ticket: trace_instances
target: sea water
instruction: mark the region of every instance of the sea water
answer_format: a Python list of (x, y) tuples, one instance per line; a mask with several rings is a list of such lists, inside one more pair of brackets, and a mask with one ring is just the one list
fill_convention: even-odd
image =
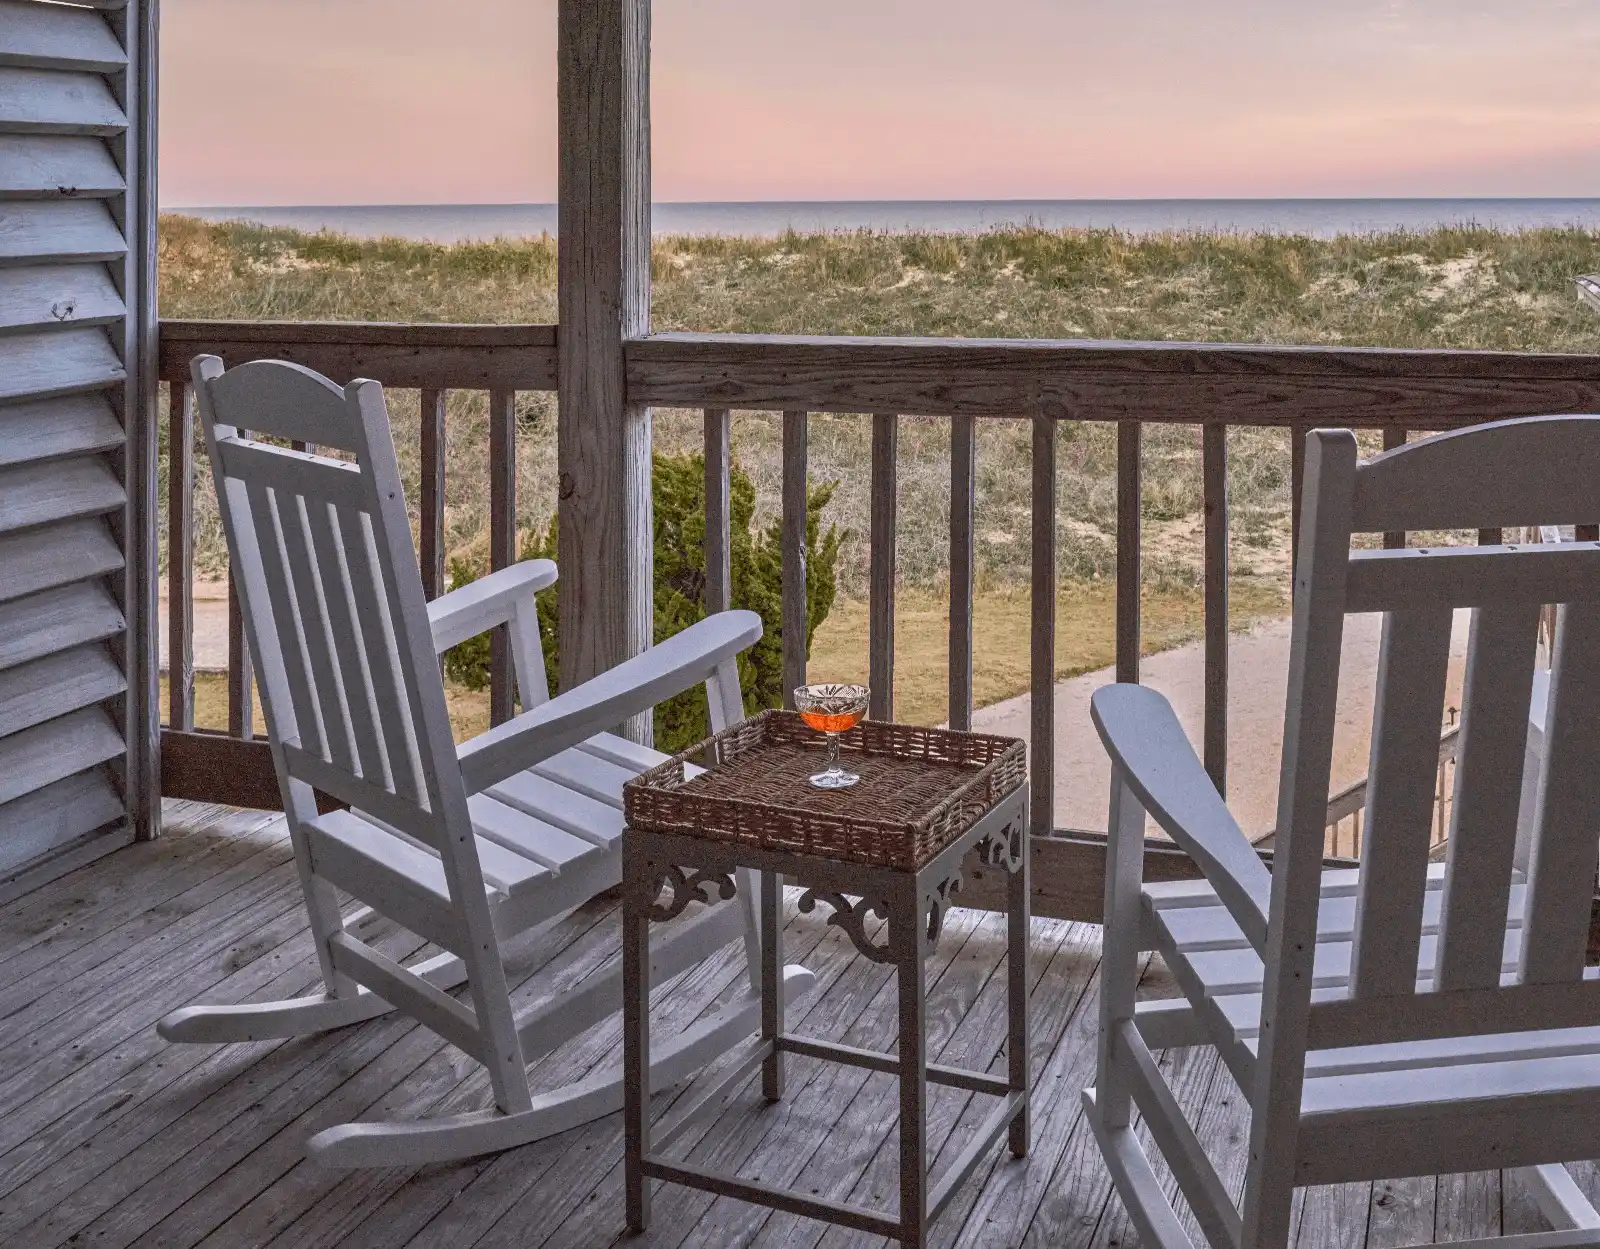
[[(1005, 226), (1031, 225), (1043, 228), (1114, 228), (1137, 234), (1182, 231), (1303, 234), (1318, 237), (1400, 230), (1426, 230), (1445, 225), (1475, 225), (1504, 230), (1571, 226), (1600, 231), (1600, 198), (1003, 200), (981, 201), (795, 201), (655, 204), (651, 216), (655, 234), (774, 236), (789, 231), (912, 231), (979, 232)], [(240, 219), (310, 231), (327, 230), (363, 237), (395, 236), (421, 241), (454, 242), (557, 233), (557, 205), (535, 204), (171, 207), (208, 220)]]

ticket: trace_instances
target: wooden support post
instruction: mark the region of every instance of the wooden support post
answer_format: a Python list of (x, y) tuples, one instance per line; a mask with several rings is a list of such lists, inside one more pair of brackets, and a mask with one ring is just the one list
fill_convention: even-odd
[[(514, 390), (491, 391), (489, 402), (490, 550), (490, 571), (507, 567), (516, 560), (516, 455), (515, 444), (516, 398)], [(513, 672), (508, 629), (503, 624), (491, 633), (490, 691), (490, 724), (502, 724), (514, 715)]]
[(419, 530), (419, 560), (424, 594), (431, 601), (445, 592), (444, 527), (446, 480), (446, 392), (438, 389), (425, 389), (420, 392), (420, 436), (421, 470)]
[(1219, 423), (1207, 423), (1202, 432), (1204, 539), (1204, 617), (1205, 625), (1204, 674), (1203, 749), (1205, 767), (1219, 793), (1226, 793), (1229, 668), (1229, 578), (1230, 570), (1227, 462), (1227, 427)]
[(193, 563), (194, 421), (191, 387), (174, 381), (169, 392), (168, 541), (168, 625), (169, 727), (182, 731), (194, 730), (193, 591)]
[[(650, 0), (558, 0), (559, 210), (558, 214), (559, 402), (558, 425), (561, 682), (564, 690), (644, 650), (653, 639), (651, 441), (649, 408), (627, 402), (623, 342), (650, 332), (650, 159), (649, 96)], [(643, 713), (625, 728), (635, 740), (648, 741), (651, 716)]]
[(973, 417), (959, 415), (952, 418), (951, 446), (950, 589), (948, 656), (948, 718), (952, 729), (971, 730), (973, 708), (973, 594), (974, 570), (975, 428)]
[(808, 414), (803, 411), (786, 411), (782, 418), (782, 455), (781, 582), (783, 689), (784, 706), (793, 707), (793, 689), (806, 683), (808, 598), (807, 593), (806, 538), (808, 499)]
[(127, 71), (118, 77), (128, 124), (119, 163), (131, 191), (123, 201), (122, 221), (129, 246), (123, 294), (127, 312), (122, 337), (128, 376), (122, 413), (127, 439), (124, 462), (127, 586), (125, 659), (128, 690), (123, 706), (128, 750), (125, 777), (128, 818), (135, 838), (145, 842), (161, 835), (158, 579), (158, 329), (157, 290), (159, 2), (148, 0), (106, 15), (119, 25), (128, 55)]
[(1052, 416), (1033, 417), (1032, 470), (1031, 600), (1030, 791), (1030, 834), (1046, 837), (1054, 829), (1054, 666), (1057, 582), (1057, 551), (1055, 514), (1056, 456), (1056, 425)]
[(869, 715), (877, 721), (893, 720), (894, 616), (896, 560), (898, 416), (891, 414), (874, 414), (871, 465), (869, 627)]
[(1117, 682), (1138, 682), (1140, 673), (1141, 629), (1141, 571), (1142, 427), (1138, 421), (1124, 420), (1118, 423), (1116, 636), (1115, 643), (1115, 661)]

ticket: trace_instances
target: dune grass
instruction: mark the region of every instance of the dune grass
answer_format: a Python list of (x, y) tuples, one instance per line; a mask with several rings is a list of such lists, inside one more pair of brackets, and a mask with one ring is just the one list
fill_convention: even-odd
[[(977, 235), (857, 232), (756, 238), (664, 237), (654, 243), (654, 326), (662, 330), (1184, 340), (1600, 352), (1600, 320), (1575, 297), (1571, 278), (1600, 268), (1600, 233), (1575, 229), (1502, 232), (1468, 227), (1332, 238), (1198, 233), (1155, 235), (1003, 228)], [(168, 216), (160, 222), (161, 315), (177, 318), (544, 322), (556, 320), (555, 241), (543, 238), (451, 245), (375, 240)], [(900, 438), (900, 707), (922, 719), (943, 717), (944, 609), (948, 536), (948, 422), (905, 417)], [(979, 701), (1025, 689), (1031, 445), (1027, 422), (994, 420), (979, 423), (976, 545), (981, 607), (999, 640), (980, 662)], [(1085, 648), (1063, 671), (1106, 663), (1115, 541), (1115, 429), (1101, 423), (1063, 422), (1058, 447), (1057, 540), (1064, 591), (1063, 646)], [(1169, 634), (1147, 606), (1147, 645), (1193, 637), (1198, 626), (1201, 513), (1199, 428), (1148, 426), (1143, 447), (1146, 589), (1180, 621)], [(1286, 610), (1289, 448), (1287, 431), (1241, 427), (1230, 432), (1230, 512), (1235, 599), (1252, 618)], [(856, 676), (864, 667), (869, 421), (865, 416), (813, 415), (810, 450), (812, 475), (841, 483), (824, 518), (850, 532), (840, 555), (840, 603), (817, 641), (816, 672)], [(486, 397), (458, 391), (450, 395), (446, 543), (455, 552), (486, 544)], [(518, 524), (543, 526), (555, 503), (554, 396), (528, 393), (518, 398)], [(781, 460), (778, 422), (769, 414), (735, 414), (734, 454), (756, 482), (760, 521), (777, 511)], [(414, 507), (419, 465), (415, 392), (390, 394), (397, 446)], [(224, 562), (213, 502), (204, 481), (197, 502), (197, 562), (202, 574), (220, 574)], [(657, 410), (655, 448), (670, 452), (700, 448), (699, 413)]]

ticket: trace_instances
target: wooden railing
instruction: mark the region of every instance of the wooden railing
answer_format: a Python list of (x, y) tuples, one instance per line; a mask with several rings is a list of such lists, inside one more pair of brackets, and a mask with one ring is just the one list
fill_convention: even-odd
[[(1359, 859), (1363, 849), (1365, 812), (1369, 778), (1363, 776), (1330, 796), (1327, 811), (1326, 851), (1329, 857)], [(1454, 788), (1453, 782), (1459, 733), (1459, 726), (1447, 730), (1441, 736), (1437, 768), (1430, 841), (1430, 851), (1437, 851), (1447, 842)]]
[[(662, 334), (627, 344), (626, 379), (629, 402), (703, 410), (706, 460), (708, 607), (730, 602), (728, 511), (732, 409), (781, 413), (783, 455), (781, 501), (784, 681), (787, 689), (804, 682), (807, 415), (812, 412), (872, 413), (869, 668), (874, 717), (893, 716), (897, 433), (902, 415), (951, 417), (950, 594), (948, 720), (961, 728), (972, 720), (976, 422), (993, 417), (1032, 420), (1031, 709), (1032, 827), (1051, 847), (1034, 871), (1040, 912), (1093, 920), (1099, 913), (1105, 834), (1054, 829), (1056, 529), (1056, 443), (1060, 420), (1110, 421), (1117, 424), (1116, 674), (1137, 681), (1140, 672), (1141, 434), (1145, 422), (1196, 424), (1203, 430), (1205, 676), (1202, 749), (1205, 765), (1221, 790), (1227, 784), (1228, 626), (1227, 428), (1232, 425), (1281, 426), (1292, 432), (1292, 527), (1298, 538), (1303, 432), (1317, 424), (1383, 429), (1385, 445), (1400, 445), (1409, 430), (1435, 430), (1538, 412), (1600, 410), (1600, 359), (1584, 356), (1207, 345)], [(480, 388), (490, 392), (491, 558), (496, 567), (511, 560), (515, 543), (514, 401), (516, 391), (556, 388), (556, 329), (548, 326), (333, 325), (163, 322), (160, 377), (173, 383), (172, 447), (188, 448), (191, 416), (182, 390), (190, 357), (207, 350), (231, 362), (265, 356), (296, 360), (342, 381), (361, 374), (422, 393), (421, 561), (430, 594), (441, 588), (445, 391)], [(174, 464), (169, 578), (173, 699), (164, 755), (164, 793), (273, 806), (276, 792), (263, 757), (246, 770), (214, 735), (194, 734), (190, 696), (187, 501), (192, 464)], [(234, 737), (248, 737), (247, 672), (239, 645), (230, 648), (230, 726)], [(1146, 865), (1151, 878), (1191, 874), (1193, 865), (1170, 847), (1151, 846)], [(494, 716), (510, 712), (510, 668), (497, 648), (493, 666)], [(983, 902), (992, 881), (969, 881), (967, 900)]]

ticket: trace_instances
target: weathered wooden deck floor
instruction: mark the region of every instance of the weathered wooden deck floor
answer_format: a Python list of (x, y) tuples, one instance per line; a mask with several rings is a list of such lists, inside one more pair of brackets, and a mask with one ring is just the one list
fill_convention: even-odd
[[(418, 1171), (329, 1172), (303, 1160), (302, 1144), (315, 1129), (352, 1118), (447, 1113), (488, 1104), (487, 1083), (475, 1067), (423, 1030), (390, 1018), (306, 1041), (211, 1047), (172, 1047), (155, 1036), (155, 1020), (188, 1001), (282, 997), (311, 990), (317, 976), (282, 826), (263, 816), (177, 803), (168, 810), (169, 838), (113, 855), (0, 910), (0, 1244), (42, 1249), (58, 1245), (353, 1246), (607, 1246), (622, 1240), (619, 1117), (498, 1157)], [(1036, 920), (1032, 971), (1036, 1076), (1034, 1154), (1023, 1164), (1000, 1158), (965, 1189), (939, 1226), (942, 1243), (963, 1246), (1132, 1246), (1134, 1238), (1079, 1114), (1079, 1091), (1092, 1078), (1099, 929)], [(788, 1100), (768, 1108), (749, 1090), (692, 1142), (695, 1159), (828, 1195), (892, 1207), (895, 1198), (894, 1091), (888, 1077), (793, 1059)], [(1542, 1223), (1516, 1184), (1491, 1173), (1310, 1191), (1303, 1204), (1297, 1244), (1371, 1249), (1538, 1228)], [(1002, 1027), (1003, 945), (998, 917), (954, 911), (931, 969), (932, 1050), (944, 1061), (983, 1067), (996, 1061)], [(798, 1028), (863, 1046), (890, 1047), (895, 1019), (891, 971), (856, 957), (844, 937), (811, 917), (790, 917), (789, 953), (818, 972), (819, 987), (799, 1010)], [(880, 1241), (672, 1187), (658, 1188), (651, 1234), (630, 1243), (657, 1249), (743, 1245), (832, 1247)], [(1166, 1055), (1180, 1098), (1200, 1111), (1201, 1136), (1230, 1158), (1229, 1178), (1241, 1180), (1245, 1123), (1233, 1083), (1212, 1057), (1197, 1051)], [(608, 906), (595, 904), (521, 957), (528, 970), (564, 956), (584, 975), (617, 951)], [(743, 962), (735, 951), (691, 976), (660, 1024), (680, 1026), (736, 981)], [(939, 1089), (930, 1137), (943, 1161), (954, 1156), (983, 1113), (982, 1099)], [(549, 1075), (566, 1079), (616, 1056), (615, 1026), (603, 1026), (545, 1061)], [(397, 958), (416, 946), (394, 932), (383, 940)]]

